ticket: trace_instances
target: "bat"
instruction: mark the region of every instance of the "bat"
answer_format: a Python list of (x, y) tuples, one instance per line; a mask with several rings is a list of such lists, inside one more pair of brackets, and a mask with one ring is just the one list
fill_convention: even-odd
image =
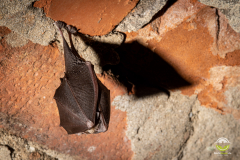
[[(64, 22), (58, 21), (54, 23), (58, 28), (60, 33), (63, 40), (64, 55), (65, 63), (65, 76), (59, 80), (61, 80), (61, 84), (56, 90), (54, 97), (55, 101), (56, 101), (60, 117), (60, 125), (66, 130), (68, 134), (83, 133), (90, 134), (104, 132), (108, 130), (108, 126), (110, 119), (110, 92), (101, 82), (97, 77), (94, 71), (94, 67), (89, 61), (85, 61), (77, 52), (73, 44), (71, 35), (76, 33), (77, 29), (71, 26), (67, 25)], [(65, 28), (68, 32), (71, 48), (69, 46), (65, 39), (61, 29)]]

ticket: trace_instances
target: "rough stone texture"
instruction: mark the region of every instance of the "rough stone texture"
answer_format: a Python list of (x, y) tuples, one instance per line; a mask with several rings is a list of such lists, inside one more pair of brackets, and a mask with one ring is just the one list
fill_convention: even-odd
[(218, 8), (227, 18), (230, 25), (236, 32), (240, 32), (240, 2), (237, 0), (210, 0), (212, 1), (206, 0), (197, 0), (200, 2), (204, 4)]
[[(239, 62), (239, 34), (232, 29), (223, 15), (214, 8), (207, 7), (196, 1), (180, 0), (173, 4), (165, 13), (143, 28), (135, 32), (126, 33), (126, 46), (130, 46), (119, 54), (121, 61), (118, 70), (124, 69), (127, 77), (127, 80), (131, 82), (133, 92), (137, 97), (131, 96), (122, 96), (116, 97), (113, 103), (118, 108), (127, 112), (128, 128), (126, 133), (131, 140), (134, 153), (135, 151), (134, 159), (227, 159), (238, 159), (239, 144), (235, 141), (239, 140), (239, 121), (240, 117), (239, 102), (240, 97), (239, 78), (240, 73)], [(162, 84), (166, 88), (173, 85), (170, 100), (163, 100), (154, 92), (142, 97), (137, 95), (138, 91), (136, 88), (146, 83), (137, 83), (136, 79), (140, 81), (145, 78), (152, 85)], [(197, 96), (192, 109), (184, 108), (182, 121), (171, 119), (171, 115), (164, 119), (160, 119), (163, 115), (167, 113), (168, 104), (172, 100), (176, 100), (176, 109), (170, 113), (174, 115), (177, 108), (181, 108), (181, 101), (190, 97), (181, 95), (184, 94), (193, 97)], [(214, 151), (217, 151), (214, 144), (219, 137), (226, 137), (232, 142), (232, 146), (229, 150), (232, 154), (227, 157), (221, 157), (214, 155)], [(160, 58), (155, 57), (155, 60), (162, 64), (163, 62), (168, 64), (185, 80), (191, 85), (180, 86), (173, 84), (171, 80), (175, 73), (165, 66), (155, 65), (158, 63), (149, 58), (155, 52)], [(177, 123), (179, 128), (185, 128), (186, 132), (181, 132), (177, 134), (179, 139), (175, 140), (171, 133), (171, 129), (166, 129), (169, 135), (161, 135), (158, 131), (162, 128), (166, 128), (172, 124), (167, 123), (170, 118), (172, 123)], [(172, 17), (171, 21), (165, 22), (162, 20), (167, 17)], [(132, 46), (137, 43), (140, 44), (139, 50)], [(162, 103), (158, 111), (157, 103)], [(175, 142), (176, 146), (167, 146)], [(181, 93), (175, 90), (181, 89)], [(186, 119), (188, 114), (190, 119)], [(185, 102), (186, 107), (189, 103)], [(166, 139), (167, 143), (162, 142)], [(128, 74), (134, 75), (134, 78)], [(153, 121), (158, 118), (159, 121)], [(153, 141), (157, 143), (150, 143)]]
[(207, 9), (203, 10), (205, 12), (203, 15), (204, 18), (210, 34), (214, 38), (211, 50), (214, 55), (218, 55), (222, 58), (223, 58), (227, 55), (226, 54), (235, 50), (240, 49), (240, 34), (236, 32), (229, 26), (228, 21), (224, 15), (216, 9), (211, 9), (205, 8)]
[(32, 42), (41, 44), (46, 46), (47, 44), (48, 46), (51, 41), (55, 40), (55, 33), (56, 33), (55, 29), (53, 25), (53, 21), (49, 18), (45, 17), (41, 9), (32, 7), (32, 3), (36, 0), (16, 0), (12, 1), (6, 0), (2, 0), (0, 6), (0, 26), (5, 26), (12, 30), (21, 36), (26, 38), (32, 41)]
[[(164, 13), (165, 14), (159, 15), (157, 14), (150, 24), (144, 27), (144, 29), (141, 29), (137, 32), (139, 37), (140, 36), (141, 36), (146, 40), (154, 39), (160, 41), (162, 37), (163, 36), (168, 32), (177, 27), (184, 21), (199, 12), (202, 8), (206, 7), (206, 6), (194, 0), (181, 0), (177, 1), (167, 9)], [(192, 30), (197, 28), (196, 27), (193, 23), (191, 26), (189, 26), (188, 30)]]
[[(199, 3), (198, 3), (194, 0), (182, 0), (175, 2), (166, 12), (163, 16), (160, 17), (155, 19), (154, 23), (151, 24), (152, 29), (159, 34), (163, 35), (165, 33), (175, 28), (180, 24), (191, 16), (195, 14), (205, 7), (205, 6)], [(192, 27), (188, 29), (190, 30), (195, 28), (194, 26), (190, 26)]]
[[(213, 100), (219, 104), (219, 106), (223, 106), (223, 110), (225, 113), (229, 113), (233, 115), (234, 118), (240, 122), (240, 67), (238, 66), (231, 67), (229, 66), (218, 66), (210, 69), (209, 73), (210, 71), (211, 76), (209, 80), (209, 81), (213, 87), (217, 92), (222, 91), (224, 92), (222, 96), (224, 100), (220, 100), (220, 101), (217, 99)], [(207, 96), (212, 97), (211, 93)], [(209, 100), (208, 105), (212, 102), (210, 101)], [(225, 84), (221, 82), (226, 81)]]
[[(22, 47), (12, 47), (5, 41), (5, 35), (10, 34), (10, 30), (5, 27), (0, 27), (2, 38), (0, 48), (0, 95), (1, 99), (0, 108), (0, 128), (7, 130), (10, 134), (31, 142), (36, 143), (45, 148), (44, 152), (48, 152), (48, 149), (54, 150), (58, 153), (69, 155), (77, 159), (115, 159), (116, 156), (122, 159), (130, 159), (133, 153), (131, 150), (131, 144), (124, 132), (126, 124), (126, 114), (112, 107), (111, 108), (111, 115), (110, 119), (109, 130), (105, 133), (93, 135), (68, 135), (64, 129), (58, 125), (60, 124), (58, 110), (56, 104), (53, 98), (56, 89), (60, 84), (60, 78), (64, 76), (64, 61), (63, 54), (59, 52), (55, 44), (50, 45), (45, 47), (31, 42)], [(100, 79), (107, 87), (111, 87), (111, 99), (120, 94), (126, 94), (125, 89), (119, 84), (115, 83), (111, 77), (100, 75), (98, 75)]]
[(128, 128), (126, 134), (130, 139), (132, 143), (132, 148), (134, 152), (134, 159), (138, 160), (147, 159), (168, 159), (178, 154), (178, 152), (185, 142), (189, 137), (191, 130), (191, 124), (189, 120), (189, 116), (193, 106), (195, 105), (196, 100), (196, 96), (192, 96), (190, 97), (182, 95), (178, 92), (172, 92), (168, 100), (168, 96), (161, 93), (156, 95), (142, 98), (138, 98), (133, 96), (129, 96), (125, 95), (116, 97), (112, 103), (116, 108), (127, 112)]
[(12, 32), (6, 36), (6, 42), (10, 45), (12, 46), (10, 47), (21, 47), (27, 44), (28, 42), (28, 40), (24, 37), (23, 37), (20, 35), (14, 32)]
[(11, 160), (11, 152), (7, 146), (0, 145), (0, 159), (2, 160), (6, 159), (4, 160)]
[(37, 160), (58, 160), (56, 159), (62, 160), (66, 159), (73, 160), (73, 158), (69, 156), (59, 153), (58, 153), (55, 151), (50, 150), (44, 147), (32, 142), (24, 140), (24, 139), (17, 137), (8, 133), (6, 130), (0, 129), (0, 159), (3, 160), (20, 160), (24, 159)]
[[(114, 106), (111, 107), (110, 129), (105, 133), (94, 135), (67, 135), (63, 128), (59, 127), (59, 117), (56, 105), (52, 97), (60, 82), (59, 78), (64, 75), (63, 54), (57, 48), (61, 49), (61, 39), (53, 27), (56, 42), (48, 46), (43, 46), (28, 41), (25, 45), (18, 47), (13, 47), (16, 42), (12, 37), (17, 35), (26, 39), (34, 34), (23, 34), (14, 30), (12, 32), (5, 27), (0, 27), (0, 129), (0, 148), (6, 150), (7, 156), (28, 157), (32, 159), (41, 157), (58, 158), (68, 156), (74, 159), (197, 159), (239, 159), (239, 152), (240, 94), (240, 65), (239, 34), (232, 29), (224, 15), (216, 9), (205, 5), (195, 0), (179, 0), (167, 7), (167, 10), (161, 11), (152, 18), (150, 23), (136, 32), (125, 32), (125, 35), (113, 32), (108, 35), (99, 37), (92, 37), (80, 34), (74, 35), (74, 42), (81, 55), (94, 63), (97, 72), (99, 79), (111, 90), (111, 101), (120, 110), (116, 110)], [(0, 5), (12, 4), (12, 8), (16, 8), (16, 14), (14, 9), (10, 9), (11, 13), (3, 15), (9, 17), (11, 24), (15, 20), (13, 15), (27, 13), (41, 15), (38, 9), (33, 9), (30, 3), (5, 2)], [(231, 142), (229, 151), (233, 154), (221, 157), (213, 154), (216, 150), (214, 142), (221, 137), (225, 137)], [(38, 37), (40, 42), (49, 43), (49, 39)], [(45, 11), (50, 4), (50, 1), (45, 0)], [(30, 24), (21, 21), (23, 27), (30, 27), (24, 24)], [(4, 23), (8, 20), (5, 16)]]
[[(116, 25), (121, 22), (124, 17), (135, 7), (139, 0), (100, 0), (102, 1), (96, 0), (90, 0), (92, 1), (86, 0), (77, 1), (71, 0), (52, 0), (48, 3), (46, 3), (46, 0), (42, 0), (35, 5), (43, 8), (49, 8), (45, 11), (48, 17), (52, 18), (54, 20), (60, 20), (79, 28), (81, 33), (86, 34), (93, 36), (98, 35), (103, 35), (107, 34), (113, 30)], [(89, 14), (91, 16), (85, 16)], [(51, 6), (47, 7), (45, 5)]]
[(136, 31), (141, 28), (145, 25), (152, 19), (155, 14), (163, 8), (167, 1), (168, 0), (140, 0), (136, 7), (131, 11), (117, 27), (116, 29), (117, 31), (126, 32)]
[[(232, 115), (222, 115), (210, 109), (197, 105), (192, 108), (193, 116), (190, 121), (193, 121), (193, 128), (194, 132), (193, 133), (186, 144), (186, 146), (183, 150), (182, 156), (180, 156), (182, 160), (197, 159), (204, 160), (202, 159), (217, 160), (224, 160), (228, 159), (235, 160), (239, 159), (240, 153), (239, 151), (240, 147), (239, 141), (240, 139), (240, 123), (235, 121)], [(215, 143), (219, 137), (226, 137), (230, 142), (230, 148), (227, 150), (232, 154), (225, 156), (221, 156), (213, 154), (213, 153), (218, 151), (215, 146)]]

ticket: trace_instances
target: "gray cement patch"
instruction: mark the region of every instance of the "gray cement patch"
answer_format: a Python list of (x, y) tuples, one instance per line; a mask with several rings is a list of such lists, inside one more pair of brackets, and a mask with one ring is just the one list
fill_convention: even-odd
[(185, 143), (189, 136), (191, 132), (191, 122), (189, 121), (191, 114), (192, 107), (196, 105), (197, 100), (195, 95), (190, 97), (182, 95), (180, 91), (176, 92), (171, 92), (171, 95), (169, 99), (165, 94), (159, 94), (143, 98), (137, 98), (133, 96), (124, 95), (116, 97), (112, 103), (116, 108), (127, 112), (127, 121), (128, 125), (127, 129), (126, 134), (132, 143), (132, 149), (135, 154), (133, 159), (141, 160), (144, 159), (169, 159), (177, 155), (179, 151)]
[(0, 26), (5, 26), (7, 27), (21, 36), (32, 41), (34, 43), (38, 43), (45, 46), (49, 45), (50, 42), (56, 40), (55, 35), (56, 31), (53, 25), (53, 20), (50, 20), (52, 19), (46, 17), (43, 12), (42, 9), (32, 7), (32, 3), (37, 0), (22, 0), (24, 1), (16, 0), (12, 1), (6, 0), (2, 0), (0, 4)]
[[(206, 160), (206, 159), (213, 160), (220, 160), (225, 159), (223, 160), (230, 159), (235, 160), (239, 159), (240, 155), (239, 148), (240, 150), (240, 124), (236, 121), (232, 115), (222, 115), (211, 109), (204, 107), (199, 106), (201, 105), (196, 105), (193, 109), (193, 115), (196, 115), (192, 119), (193, 123), (194, 133), (189, 139), (185, 148), (183, 151), (182, 159), (185, 160), (193, 159)], [(223, 156), (214, 154), (214, 152), (218, 152), (215, 142), (222, 137), (227, 138), (230, 142), (230, 147), (227, 151), (232, 154)]]
[(219, 138), (224, 137), (228, 139), (231, 143), (229, 151), (232, 154), (227, 158), (232, 159), (238, 159), (240, 146), (238, 142), (240, 139), (240, 123), (236, 121), (232, 115), (222, 115), (212, 109), (210, 109), (201, 106), (195, 95), (190, 97), (182, 95), (180, 92), (171, 92), (171, 95), (169, 99), (164, 95), (160, 94), (140, 99), (133, 96), (124, 95), (116, 97), (112, 103), (116, 108), (127, 112), (127, 121), (128, 125), (126, 133), (132, 144), (132, 149), (135, 154), (133, 158), (138, 160), (147, 159), (187, 159), (211, 159), (215, 160), (222, 159), (226, 159), (226, 157), (222, 157), (213, 153), (217, 151), (215, 143)]
[(0, 146), (0, 159), (3, 160), (11, 160), (11, 152), (7, 146), (1, 145)]
[(238, 109), (239, 111), (240, 107), (240, 86), (236, 87), (229, 87), (227, 91), (224, 92), (226, 93), (224, 93), (226, 97), (228, 103), (228, 107), (233, 107), (231, 108)]
[(136, 31), (141, 28), (150, 21), (155, 14), (163, 8), (167, 1), (168, 0), (140, 0), (136, 7), (133, 10), (133, 11), (128, 14), (124, 19), (117, 27), (116, 29), (117, 31), (126, 32)]
[[(222, 90), (224, 86), (226, 89), (225, 93), (224, 91), (225, 99), (227, 103), (222, 105), (222, 107), (229, 107), (235, 109), (240, 109), (240, 67), (236, 66), (215, 66), (209, 70), (210, 75), (210, 79), (208, 81), (209, 85), (210, 84), (218, 91)], [(222, 82), (225, 79), (223, 78), (227, 79), (227, 81), (228, 83), (224, 85)]]
[(13, 47), (19, 47), (23, 46), (28, 43), (28, 40), (25, 38), (14, 32), (12, 32), (6, 36), (6, 42)]

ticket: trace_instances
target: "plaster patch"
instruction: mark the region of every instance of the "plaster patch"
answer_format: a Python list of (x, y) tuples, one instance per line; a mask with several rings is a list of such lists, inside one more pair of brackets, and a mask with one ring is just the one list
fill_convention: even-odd
[(50, 42), (55, 40), (55, 35), (56, 31), (53, 25), (53, 21), (49, 18), (48, 18), (43, 14), (42, 9), (32, 7), (32, 3), (36, 0), (25, 0), (21, 1), (17, 0), (16, 1), (2, 0), (0, 4), (0, 26), (5, 26), (23, 37), (30, 40), (34, 43), (38, 43), (45, 46), (49, 45)]
[(209, 72), (210, 74), (210, 78), (208, 82), (210, 84), (218, 91), (220, 91), (223, 87), (223, 86), (222, 82), (225, 76), (227, 79), (227, 86), (232, 86), (239, 85), (240, 79), (240, 67), (236, 66), (215, 66), (217, 67), (212, 67)]
[[(191, 136), (186, 144), (186, 146), (183, 150), (182, 154), (180, 154), (179, 158), (181, 157), (182, 160), (197, 159), (209, 159), (213, 160), (226, 159), (237, 159), (240, 155), (239, 149), (240, 145), (239, 141), (240, 139), (240, 123), (235, 120), (233, 116), (229, 114), (225, 115), (220, 114), (210, 108), (203, 107), (199, 105), (195, 105), (192, 110), (194, 115), (192, 119), (194, 131), (192, 136)], [(224, 156), (219, 156), (213, 153), (218, 152), (215, 142), (221, 137), (227, 138), (230, 142), (230, 147), (228, 151), (232, 155)]]
[(4, 160), (2, 159), (7, 160), (11, 160), (12, 159), (11, 156), (11, 152), (7, 146), (1, 145), (0, 146), (0, 159)]
[(21, 47), (28, 43), (28, 40), (22, 36), (14, 32), (12, 32), (6, 36), (6, 42), (13, 47)]
[(231, 108), (240, 110), (240, 85), (236, 86), (238, 87), (229, 87), (224, 93), (225, 96), (228, 103), (227, 104), (228, 107), (232, 107)]
[(180, 91), (175, 92), (171, 92), (171, 95), (169, 99), (165, 94), (159, 94), (146, 97), (142, 98), (137, 98), (132, 95), (117, 96), (112, 103), (116, 108), (127, 112), (127, 120), (128, 126), (126, 134), (131, 141), (132, 145), (132, 149), (135, 154), (133, 159), (141, 160), (147, 158), (145, 159), (150, 159), (156, 157), (159, 159), (166, 159), (175, 156), (181, 147), (188, 136), (189, 131), (190, 125), (189, 120), (189, 116), (191, 109), (195, 104), (196, 100), (196, 94), (190, 97), (182, 95)]

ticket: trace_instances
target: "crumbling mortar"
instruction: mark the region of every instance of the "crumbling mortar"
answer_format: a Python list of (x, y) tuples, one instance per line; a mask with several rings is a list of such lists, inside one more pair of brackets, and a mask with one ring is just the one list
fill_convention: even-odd
[[(198, 110), (197, 114), (193, 114), (193, 108), (195, 104), (194, 103), (191, 107), (191, 108), (188, 115), (189, 115), (189, 124), (190, 125), (186, 126), (186, 128), (184, 135), (185, 134), (189, 133), (189, 135), (183, 143), (178, 152), (176, 158), (177, 156), (178, 160), (182, 160), (183, 156), (183, 152), (187, 145), (190, 138), (193, 136), (194, 132), (194, 125), (192, 125), (196, 122), (198, 113), (200, 112)], [(197, 97), (196, 95), (196, 99), (197, 101)]]
[[(133, 159), (156, 158), (166, 158), (166, 154), (167, 155), (172, 157), (181, 154), (185, 148), (184, 148), (188, 141), (188, 140), (193, 133), (192, 122), (188, 117), (192, 111), (192, 108), (196, 105), (197, 97), (196, 95), (190, 97), (188, 96), (184, 96), (179, 92), (171, 92), (170, 98), (163, 94), (156, 95), (142, 98), (136, 98), (132, 95), (118, 96), (113, 101), (112, 105), (116, 106), (116, 108), (127, 112), (127, 121), (128, 127), (126, 131), (126, 134), (129, 138), (131, 140), (132, 148), (135, 153)], [(164, 149), (167, 147), (169, 147), (173, 145), (176, 151), (172, 152)], [(177, 116), (180, 120), (178, 125), (172, 123), (176, 118)], [(182, 137), (176, 141), (176, 134)], [(143, 144), (146, 149), (140, 148)], [(138, 109), (138, 115), (134, 114)], [(159, 150), (158, 147), (164, 147)], [(170, 142), (166, 144), (166, 140)], [(151, 143), (154, 141), (154, 145)]]
[(11, 152), (11, 159), (16, 160), (21, 159), (25, 157), (28, 157), (31, 153), (35, 152), (39, 154), (40, 154), (41, 158), (40, 159), (52, 160), (59, 159), (67, 159), (72, 160), (76, 158), (71, 157), (68, 155), (62, 154), (55, 151), (49, 149), (45, 146), (40, 146), (42, 145), (37, 144), (26, 139), (24, 139), (19, 136), (15, 135), (11, 133), (7, 130), (1, 128), (0, 131), (0, 145), (5, 146), (12, 148), (13, 149), (9, 149)]

